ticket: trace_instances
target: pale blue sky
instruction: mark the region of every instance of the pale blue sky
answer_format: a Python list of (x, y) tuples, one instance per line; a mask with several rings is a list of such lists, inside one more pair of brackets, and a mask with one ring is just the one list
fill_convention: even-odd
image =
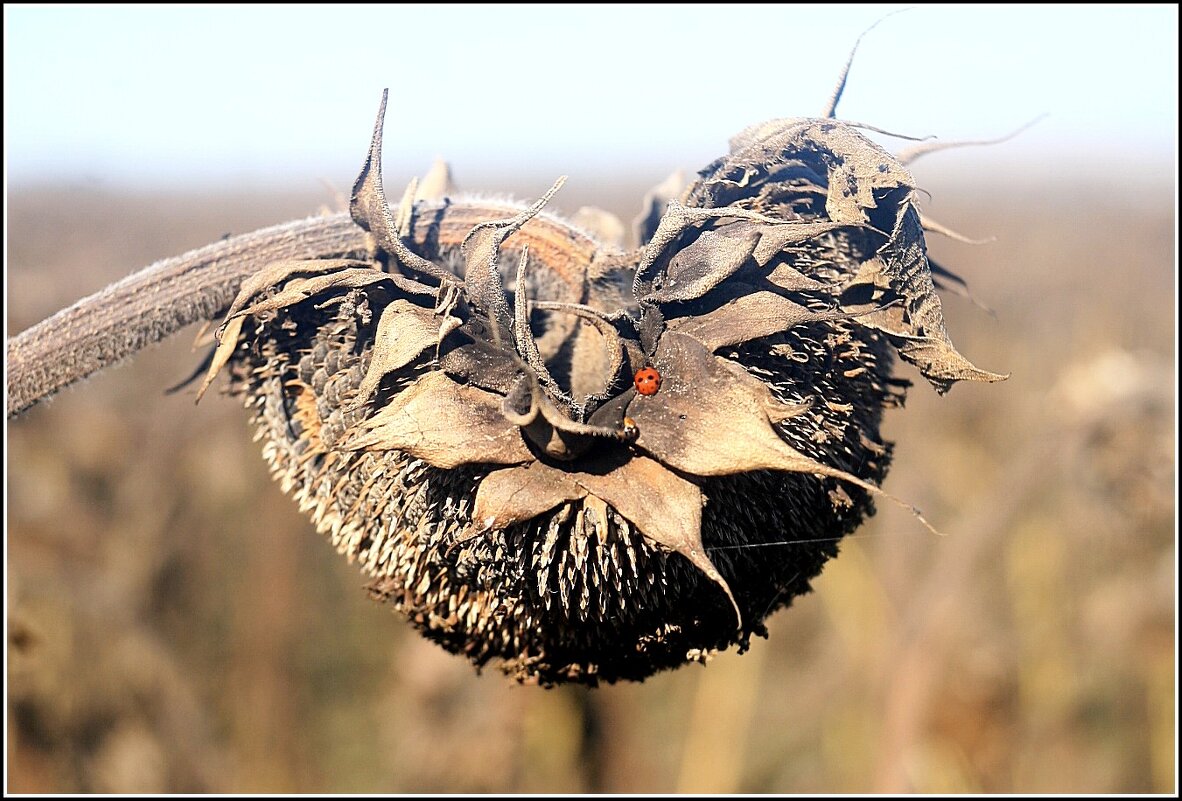
[[(387, 172), (421, 172), (436, 154), (445, 155), (460, 174), (509, 172), (524, 166), (575, 175), (612, 162), (648, 165), (658, 177), (678, 166), (697, 168), (724, 151), (727, 138), (749, 124), (781, 116), (818, 114), (849, 48), (863, 28), (896, 6), (503, 6), (317, 6), (6, 7), (5, 16), (5, 156), (12, 185), (61, 179), (99, 186), (222, 186), (232, 180), (247, 188), (326, 178), (347, 186), (361, 162), (382, 86), (392, 88), (387, 126)], [(1177, 6), (923, 6), (887, 19), (864, 39), (839, 114), (899, 132), (948, 138), (997, 136), (1046, 111), (1051, 116), (1006, 148), (1004, 162), (1037, 160), (1068, 169), (1090, 157), (1108, 169), (1173, 170), (1177, 133)]]

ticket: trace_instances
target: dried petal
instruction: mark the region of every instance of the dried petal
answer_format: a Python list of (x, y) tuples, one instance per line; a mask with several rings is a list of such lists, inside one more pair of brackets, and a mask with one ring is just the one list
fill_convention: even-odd
[(246, 307), (250, 300), (267, 289), (279, 286), (293, 279), (309, 277), (352, 268), (373, 268), (369, 263), (348, 259), (322, 259), (320, 260), (287, 260), (274, 263), (251, 275), (243, 280), (239, 292), (227, 313), (227, 319), (232, 318)]
[(448, 469), (472, 463), (517, 464), (532, 460), (518, 428), (507, 421), (500, 413), (501, 397), (475, 387), (460, 385), (440, 372), (429, 372), (398, 394), (373, 417), (359, 425), (369, 432), (356, 435), (342, 447), (347, 450), (400, 450), (438, 467)]
[(939, 337), (913, 337), (891, 333), (890, 338), (897, 348), (901, 357), (918, 368), (940, 394), (946, 393), (956, 381), (969, 380), (996, 382), (1007, 380), (1011, 374), (997, 374), (978, 368), (958, 352), (942, 331)]
[[(287, 303), (281, 303), (277, 308), (305, 299), (307, 295), (299, 292), (294, 288), (317, 286), (308, 282), (328, 280), (330, 286), (334, 273), (359, 271), (367, 276), (375, 273), (368, 263), (350, 259), (323, 259), (319, 260), (287, 260), (273, 263), (244, 279), (237, 295), (228, 312), (225, 320), (215, 333), (218, 344), (212, 357), (206, 376), (195, 397), (198, 403), (216, 376), (229, 360), (237, 346), (245, 316), (263, 310), (263, 303), (247, 308), (248, 302), (265, 290), (283, 283), (290, 283), (293, 287), (293, 294), (286, 296), (294, 299)], [(284, 296), (285, 292), (281, 292), (276, 297)]]
[(766, 276), (767, 280), (786, 291), (816, 291), (826, 288), (826, 284), (807, 276), (784, 262), (775, 266)]

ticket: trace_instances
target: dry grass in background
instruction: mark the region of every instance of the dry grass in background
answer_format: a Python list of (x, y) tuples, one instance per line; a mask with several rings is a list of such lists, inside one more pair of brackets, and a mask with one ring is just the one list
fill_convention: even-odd
[[(1086, 184), (997, 188), (947, 180), (928, 184), (933, 216), (974, 236), (997, 235), (998, 242), (981, 248), (930, 239), (934, 256), (966, 278), (996, 319), (958, 298), (944, 298), (949, 330), (959, 349), (980, 367), (1014, 373), (1003, 385), (959, 385), (943, 399), (918, 380), (905, 410), (888, 413), (885, 434), (899, 443), (885, 489), (917, 504), (948, 537), (936, 538), (890, 504), (843, 546), (807, 596), (770, 620), (770, 640), (638, 684), (545, 691), (515, 685), (421, 640), (404, 622), (366, 597), (360, 572), (340, 559), (268, 477), (241, 408), (226, 398), (161, 394), (197, 363), (186, 334), (74, 389), (8, 426), (9, 791), (872, 792), (1169, 792), (1175, 789), (1175, 382), (1172, 188), (1166, 183), (1126, 195)], [(139, 266), (212, 240), (307, 214), (324, 198), (130, 197), (75, 190), (9, 192), (9, 335)], [(629, 217), (643, 186), (592, 198), (569, 186), (556, 205), (567, 212), (591, 201)], [(525, 196), (550, 177), (516, 188)]]

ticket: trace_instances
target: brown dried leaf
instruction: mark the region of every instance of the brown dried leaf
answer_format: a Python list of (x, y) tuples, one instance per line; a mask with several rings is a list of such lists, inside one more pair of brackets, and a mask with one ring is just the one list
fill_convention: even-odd
[(975, 366), (955, 349), (946, 335), (938, 337), (913, 337), (895, 334), (890, 337), (903, 359), (916, 366), (941, 395), (946, 393), (956, 381), (969, 380), (996, 382), (1007, 380), (1011, 374), (998, 374), (983, 370)]
[(301, 302), (313, 296), (333, 289), (358, 288), (389, 280), (389, 275), (368, 266), (363, 268), (352, 268), (344, 269), (325, 275), (319, 275), (309, 278), (296, 278), (288, 281), (284, 288), (274, 295), (232, 314), (229, 319), (281, 309)]
[(821, 235), (847, 226), (843, 223), (835, 222), (794, 222), (781, 225), (770, 225), (760, 226), (760, 240), (753, 253), (755, 261), (764, 266), (789, 245), (802, 243)]
[[(911, 186), (910, 175), (887, 181), (874, 174), (873, 168), (867, 170), (862, 159), (842, 160), (829, 168), (828, 176), (828, 192), (826, 200), (826, 213), (832, 221), (860, 225), (870, 224), (869, 210), (879, 207), (875, 195), (878, 190), (896, 188), (900, 186)], [(879, 163), (885, 165), (894, 164), (893, 160), (883, 151), (884, 160)]]
[(376, 330), (371, 361), (366, 374), (359, 388), (353, 407), (359, 406), (368, 400), (386, 375), (403, 367), (419, 356), (427, 348), (437, 345), (445, 328), (451, 328), (459, 319), (449, 316), (440, 317), (432, 310), (421, 307), (402, 299), (395, 299), (383, 311)]
[(484, 530), (503, 527), (546, 512), (563, 502), (585, 497), (593, 497), (609, 505), (634, 525), (646, 539), (682, 555), (720, 587), (734, 608), (737, 621), (741, 626), (741, 613), (729, 587), (705, 552), (701, 538), (702, 493), (696, 485), (681, 478), (654, 460), (640, 455), (621, 461), (589, 465), (590, 470), (565, 471), (540, 462), (490, 473), (478, 489), (473, 516), (474, 523)]
[(469, 292), (469, 302), (488, 315), (493, 342), (502, 347), (512, 347), (513, 314), (509, 307), (504, 285), (499, 270), (499, 250), (505, 240), (538, 214), (565, 182), (566, 176), (561, 176), (542, 197), (529, 208), (511, 218), (482, 222), (473, 227), (461, 244), (461, 252), (465, 261), (465, 277)]
[(424, 460), (437, 467), (451, 469), (468, 463), (519, 464), (533, 459), (523, 440), (519, 429), (501, 416), (501, 397), (472, 386), (457, 384), (443, 373), (434, 371), (426, 374), (396, 396), (374, 416), (359, 425), (369, 433), (357, 434), (342, 447), (347, 450), (398, 450)]
[(863, 268), (878, 269), (882, 274), (873, 281), (879, 286), (885, 281), (893, 291), (903, 298), (905, 309), (893, 308), (875, 312), (860, 319), (862, 323), (890, 335), (902, 358), (917, 367), (941, 395), (947, 392), (955, 381), (968, 379), (995, 382), (1009, 377), (977, 368), (956, 350), (946, 333), (940, 300), (934, 289), (918, 212), (909, 196), (904, 202), (889, 241), (878, 250), (878, 259), (866, 264)]
[(701, 508), (703, 503), (700, 489), (694, 484), (681, 478), (654, 460), (638, 456), (602, 473), (572, 473), (576, 482), (591, 494), (603, 500), (636, 526), (646, 538), (684, 556), (721, 588), (734, 608), (737, 624), (742, 627), (742, 614), (728, 585), (706, 553), (701, 538)]
[[(439, 363), (444, 372), (472, 385), (504, 395), (508, 393), (520, 371), (519, 365), (504, 351), (496, 348), (476, 338), (477, 334), (470, 335), (472, 342), (448, 349), (440, 354)], [(466, 334), (465, 327), (461, 326), (459, 331)]]
[(682, 249), (671, 258), (664, 274), (660, 288), (646, 296), (645, 300), (656, 303), (664, 303), (693, 300), (700, 297), (737, 271), (753, 253), (761, 238), (758, 230), (749, 223), (739, 222), (714, 230), (703, 231), (694, 242)]
[(212, 383), (217, 374), (228, 362), (237, 346), (245, 317), (236, 317), (226, 323), (221, 333), (221, 338), (216, 348), (206, 375), (196, 394), (196, 401), (199, 402)]
[[(213, 334), (218, 343), (205, 378), (195, 398), (199, 402), (220, 370), (227, 364), (237, 346), (245, 316), (263, 310), (261, 304), (245, 309), (250, 300), (269, 288), (288, 282), (297, 287), (306, 287), (313, 278), (332, 280), (330, 274), (342, 271), (360, 271), (368, 275), (374, 272), (368, 263), (350, 259), (325, 259), (321, 260), (286, 260), (273, 263), (244, 279), (223, 323)], [(297, 301), (307, 296), (300, 295)]]
[(749, 209), (736, 207), (718, 208), (703, 208), (686, 206), (676, 201), (671, 200), (649, 242), (643, 247), (641, 258), (636, 268), (633, 281), (633, 294), (639, 300), (647, 300), (652, 293), (656, 284), (665, 279), (660, 271), (650, 276), (661, 254), (678, 240), (682, 234), (696, 224), (724, 218), (751, 220), (773, 225), (786, 222)]
[(793, 291), (815, 291), (827, 288), (827, 284), (807, 276), (784, 262), (777, 265), (766, 276), (767, 280), (784, 290)]
[(587, 492), (573, 480), (572, 475), (539, 462), (493, 471), (481, 481), (476, 494), (472, 516), (473, 524), (480, 530), (502, 529), (512, 524), (525, 521), (551, 510), (563, 502), (576, 500), (585, 496)]
[(320, 260), (289, 260), (273, 263), (244, 279), (237, 296), (227, 313), (227, 320), (241, 312), (254, 297), (266, 290), (280, 285), (294, 279), (306, 278), (347, 269), (372, 269), (372, 265), (365, 262), (348, 259), (324, 259)]
[[(658, 304), (689, 301), (702, 297), (734, 275), (751, 259), (760, 266), (765, 266), (790, 245), (800, 244), (821, 235), (847, 226), (843, 223), (823, 222), (803, 222), (768, 218), (739, 209), (732, 215), (713, 210), (704, 217), (701, 210), (679, 207), (675, 204), (654, 237), (650, 250), (669, 243), (693, 222), (715, 216), (752, 216), (701, 233), (695, 240), (672, 256), (664, 270), (653, 278), (654, 290), (642, 296), (643, 301)], [(778, 275), (788, 289), (815, 289), (825, 286), (784, 265)], [(646, 255), (642, 271), (653, 261)]]
[(661, 389), (654, 395), (637, 395), (629, 405), (627, 412), (640, 429), (637, 445), (661, 461), (685, 473), (704, 476), (723, 475), (768, 469), (814, 472), (825, 472), (829, 469), (798, 453), (782, 440), (771, 425), (767, 407), (776, 401), (765, 385), (736, 364), (711, 354), (700, 342), (686, 334), (670, 331), (662, 337), (653, 361), (662, 377)]
[[(653, 361), (662, 375), (662, 388), (652, 396), (637, 395), (627, 409), (639, 428), (638, 446), (678, 471), (696, 475), (726, 475), (763, 469), (821, 475), (840, 479), (907, 508), (930, 530), (930, 525), (915, 508), (854, 475), (819, 462), (803, 454), (782, 440), (770, 421), (783, 415), (769, 409), (779, 405), (766, 385), (732, 362), (710, 354), (696, 339), (670, 331), (663, 336)], [(790, 407), (788, 414), (804, 412), (804, 407)]]
[(815, 312), (774, 292), (756, 289), (747, 285), (739, 284), (732, 288), (735, 297), (712, 311), (702, 314), (670, 319), (667, 324), (669, 330), (692, 336), (712, 351), (727, 345), (737, 344), (783, 331), (801, 323), (850, 317), (849, 313)]

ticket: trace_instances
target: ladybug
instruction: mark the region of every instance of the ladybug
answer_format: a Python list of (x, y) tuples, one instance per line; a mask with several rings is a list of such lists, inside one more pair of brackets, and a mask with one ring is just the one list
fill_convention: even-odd
[(643, 395), (653, 395), (658, 391), (661, 383), (661, 377), (658, 371), (651, 367), (645, 367), (636, 372), (634, 376), (634, 383), (638, 392)]

